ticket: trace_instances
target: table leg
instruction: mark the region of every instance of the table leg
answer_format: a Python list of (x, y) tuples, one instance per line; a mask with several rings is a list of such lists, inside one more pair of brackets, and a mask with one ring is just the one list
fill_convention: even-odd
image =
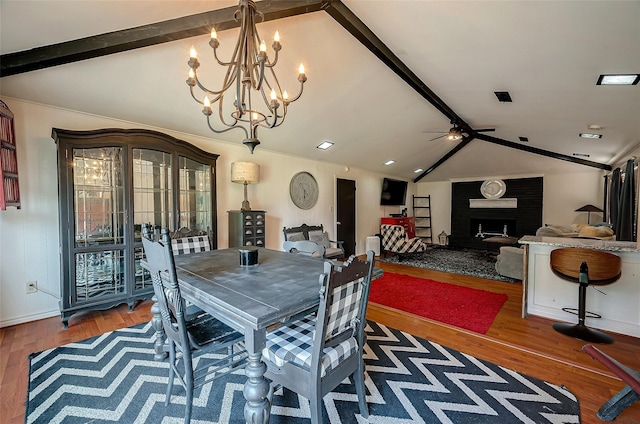
[(264, 376), (266, 369), (266, 365), (262, 360), (262, 350), (265, 345), (265, 329), (255, 331), (251, 330), (245, 331), (245, 343), (248, 354), (248, 362), (245, 369), (245, 373), (247, 377), (243, 392), (246, 402), (244, 409), (245, 422), (249, 424), (269, 423), (271, 405), (268, 398), (270, 386), (269, 382)]

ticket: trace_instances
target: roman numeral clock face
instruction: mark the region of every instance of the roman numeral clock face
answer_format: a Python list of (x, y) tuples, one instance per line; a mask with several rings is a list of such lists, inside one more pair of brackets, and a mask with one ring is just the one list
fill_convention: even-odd
[(301, 209), (311, 209), (317, 202), (319, 193), (317, 181), (315, 179), (309, 172), (299, 172), (292, 177), (290, 184), (290, 196), (294, 204)]

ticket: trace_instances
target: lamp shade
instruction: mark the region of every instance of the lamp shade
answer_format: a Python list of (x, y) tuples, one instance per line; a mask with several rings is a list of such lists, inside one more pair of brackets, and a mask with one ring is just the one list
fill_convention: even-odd
[(604, 211), (603, 210), (593, 205), (587, 204), (575, 210), (575, 212), (597, 212), (601, 213)]
[(260, 178), (260, 167), (258, 164), (250, 162), (234, 162), (231, 166), (231, 181), (235, 183), (242, 183), (255, 184), (259, 182)]

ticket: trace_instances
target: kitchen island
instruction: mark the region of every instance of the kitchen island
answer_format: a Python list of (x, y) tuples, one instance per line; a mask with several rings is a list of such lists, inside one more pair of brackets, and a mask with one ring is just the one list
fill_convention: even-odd
[(622, 257), (622, 273), (620, 279), (612, 284), (587, 288), (586, 310), (603, 316), (599, 319), (587, 318), (585, 322), (587, 326), (611, 332), (640, 337), (640, 250), (636, 242), (605, 241), (597, 239), (526, 236), (518, 241), (524, 246), (523, 307), (523, 318), (530, 314), (560, 321), (577, 323), (577, 316), (562, 310), (562, 308), (577, 308), (578, 300), (578, 285), (561, 279), (554, 274), (550, 267), (550, 252), (555, 249), (567, 247), (576, 247), (606, 251)]

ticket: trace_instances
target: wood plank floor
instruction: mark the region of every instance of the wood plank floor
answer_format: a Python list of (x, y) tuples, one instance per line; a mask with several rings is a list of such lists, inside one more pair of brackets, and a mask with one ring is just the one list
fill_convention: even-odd
[[(379, 262), (379, 266), (388, 271), (507, 294), (508, 299), (485, 336), (374, 304), (369, 305), (368, 318), (523, 373), (560, 385), (564, 385), (576, 395), (580, 402), (582, 422), (586, 424), (603, 422), (596, 417), (596, 412), (603, 403), (625, 385), (613, 377), (611, 373), (580, 350), (583, 342), (556, 333), (551, 327), (551, 321), (537, 317), (521, 318), (522, 292), (521, 284), (513, 284)], [(23, 423), (28, 375), (28, 354), (147, 321), (151, 318), (150, 301), (140, 303), (131, 314), (125, 305), (105, 311), (95, 311), (76, 314), (71, 319), (69, 328), (64, 330), (59, 317), (51, 318), (0, 329), (0, 422), (4, 424)], [(614, 334), (615, 344), (598, 346), (604, 351), (630, 367), (640, 370), (640, 339)], [(625, 424), (640, 423), (640, 402), (621, 413), (615, 422)]]

